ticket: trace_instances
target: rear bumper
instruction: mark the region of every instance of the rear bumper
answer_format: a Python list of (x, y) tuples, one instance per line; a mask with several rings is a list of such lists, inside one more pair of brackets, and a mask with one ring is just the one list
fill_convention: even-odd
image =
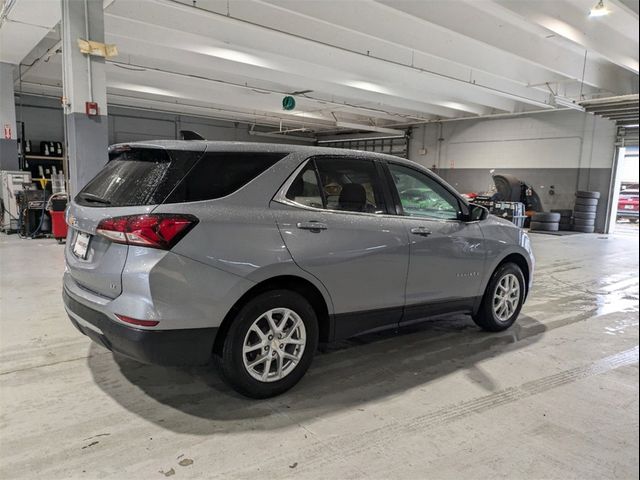
[(63, 294), (64, 304), (71, 321), (77, 329), (97, 343), (112, 351), (144, 363), (170, 366), (193, 365), (201, 365), (207, 363), (211, 357), (215, 338), (218, 328), (205, 328), (158, 330), (145, 330), (120, 324), (113, 320), (103, 313), (88, 306), (73, 298), (64, 287)]

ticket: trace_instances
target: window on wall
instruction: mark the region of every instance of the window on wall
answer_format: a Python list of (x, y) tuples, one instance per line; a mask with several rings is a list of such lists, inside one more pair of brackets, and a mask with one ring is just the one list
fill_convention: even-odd
[(408, 137), (404, 136), (403, 137), (367, 138), (344, 140), (337, 139), (332, 141), (326, 141), (320, 142), (324, 146), (334, 148), (341, 148), (355, 150), (359, 150), (393, 155), (404, 158), (408, 158)]
[(389, 164), (389, 169), (400, 198), (401, 204), (405, 215), (410, 216), (438, 219), (458, 219), (460, 214), (460, 206), (456, 197), (436, 181), (427, 175), (407, 167), (395, 164)]

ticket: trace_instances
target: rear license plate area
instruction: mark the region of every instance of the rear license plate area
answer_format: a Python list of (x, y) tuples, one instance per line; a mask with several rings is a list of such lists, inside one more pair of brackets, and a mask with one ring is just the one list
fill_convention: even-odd
[(91, 235), (81, 232), (77, 232), (73, 246), (73, 253), (79, 258), (84, 260), (87, 256), (89, 244), (91, 239)]

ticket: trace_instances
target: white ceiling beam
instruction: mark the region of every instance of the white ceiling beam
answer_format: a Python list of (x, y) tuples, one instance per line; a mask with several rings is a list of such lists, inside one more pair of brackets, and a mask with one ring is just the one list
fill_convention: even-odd
[[(382, 58), (401, 59), (417, 67), (467, 81), (471, 79), (479, 84), (494, 84), (496, 89), (510, 91), (521, 96), (531, 95), (535, 98), (539, 92), (531, 92), (525, 86), (542, 82), (561, 81), (567, 77), (555, 73), (517, 56), (480, 42), (394, 7), (395, 1), (387, 4), (372, 1), (362, 2), (346, 2), (335, 0), (309, 0), (301, 2), (296, 0), (265, 0), (252, 2), (231, 2), (230, 10), (234, 16), (253, 21), (266, 17), (269, 26), (281, 29), (293, 26), (292, 30), (317, 41), (338, 44)], [(416, 8), (431, 9), (431, 4), (424, 2)], [(365, 10), (367, 22), (361, 21)]]
[[(149, 80), (154, 75), (162, 78), (162, 84), (152, 84), (157, 89), (171, 90), (176, 81), (189, 80), (189, 74), (196, 75), (202, 82), (209, 74), (213, 80), (208, 80), (212, 88), (219, 84), (222, 88), (229, 86), (255, 93), (257, 91), (261, 92), (261, 98), (270, 95), (271, 106), (279, 107), (282, 97), (293, 90), (281, 84), (260, 82), (251, 77), (225, 74), (217, 68), (213, 68), (213, 73), (206, 69), (193, 70), (192, 65), (207, 63), (207, 58), (193, 57), (183, 51), (174, 51), (170, 49), (160, 49), (138, 41), (135, 47), (141, 51), (161, 51), (164, 57), (162, 63), (154, 62), (155, 68), (142, 68), (136, 67), (143, 59), (139, 59), (136, 53), (126, 49), (121, 49), (122, 56), (127, 58), (132, 64), (123, 65), (119, 62), (113, 66), (115, 74), (109, 70), (107, 80), (112, 81), (119, 79), (118, 75), (121, 71), (135, 76), (127, 80), (132, 84), (139, 85), (151, 84)], [(353, 119), (361, 121), (367, 121), (372, 118), (378, 121), (392, 123), (418, 121), (436, 117), (428, 115), (420, 115), (414, 111), (395, 109), (391, 112), (387, 112), (371, 101), (363, 102), (357, 106), (346, 105), (333, 96), (317, 99), (317, 92), (312, 92), (316, 97), (309, 98), (305, 95), (298, 96), (298, 108), (290, 113), (301, 119), (324, 119), (330, 122), (335, 122), (334, 114), (343, 119)], [(61, 86), (60, 74), (61, 68), (59, 56), (54, 56), (48, 61), (36, 65), (23, 76), (23, 82), (46, 84)], [(188, 63), (169, 63), (167, 59), (176, 56)], [(252, 103), (246, 106), (255, 110), (257, 104), (251, 100), (244, 99)], [(166, 68), (178, 73), (172, 74), (162, 71), (158, 68)], [(229, 106), (236, 108), (238, 104)], [(193, 84), (191, 90), (197, 87)], [(143, 58), (148, 62), (149, 58)], [(203, 95), (202, 101), (206, 101)]]
[[(442, 97), (417, 89), (386, 89), (383, 84), (377, 86), (370, 82), (360, 81), (348, 81), (344, 71), (287, 58), (283, 56), (246, 49), (233, 51), (230, 46), (203, 36), (174, 31), (165, 27), (144, 24), (107, 14), (106, 19), (108, 41), (119, 45), (122, 59), (134, 55), (154, 65), (180, 64), (182, 72), (208, 75), (214, 78), (235, 77), (238, 81), (259, 87), (261, 81), (273, 85), (282, 85), (286, 92), (311, 89), (313, 97), (321, 96), (326, 101), (334, 99), (336, 104), (347, 103), (361, 104), (383, 111), (388, 107), (392, 112), (399, 109), (403, 112), (412, 112), (413, 116), (435, 115), (449, 118), (459, 116), (462, 112), (478, 114), (487, 113), (481, 105), (455, 101), (455, 97)], [(138, 40), (138, 35), (146, 41)]]
[(638, 20), (639, 16), (640, 2), (637, 0), (608, 0), (622, 10), (625, 11), (634, 18)]
[[(108, 105), (124, 108), (137, 108), (145, 110), (196, 116), (229, 121), (235, 120), (247, 123), (254, 123), (262, 125), (279, 126), (284, 120), (278, 116), (258, 112), (247, 112), (231, 109), (225, 106), (210, 105), (203, 102), (189, 103), (185, 100), (147, 96), (142, 96), (138, 93), (131, 91), (122, 91), (108, 87)], [(53, 85), (23, 82), (23, 94), (40, 95), (59, 98), (61, 94), (61, 87)], [(290, 127), (304, 127), (313, 126), (313, 130), (320, 131), (335, 131), (335, 123), (316, 123), (292, 118), (284, 121), (283, 125)]]
[[(581, 81), (583, 74), (584, 52), (557, 41), (554, 33), (530, 22), (498, 3), (485, 0), (426, 2), (407, 0), (379, 0), (386, 5), (475, 40), (488, 47), (492, 47), (549, 70), (551, 83), (555, 74)], [(591, 57), (587, 61), (584, 77), (585, 84), (616, 93), (625, 93), (634, 87), (634, 75), (604, 61)], [(518, 2), (537, 6), (556, 2)], [(489, 51), (479, 54), (482, 59), (490, 56)], [(456, 52), (460, 46), (453, 44), (451, 50)]]
[[(528, 21), (541, 26), (549, 31), (602, 56), (611, 62), (636, 74), (639, 72), (637, 29), (637, 21), (633, 27), (636, 36), (634, 41), (628, 37), (634, 35), (622, 26), (624, 13), (617, 12), (621, 17), (618, 23), (608, 24), (613, 21), (612, 16), (616, 12), (612, 12), (611, 17), (588, 18), (588, 11), (573, 4), (564, 2), (525, 2), (514, 0), (495, 0), (498, 4), (518, 14)], [(621, 33), (618, 29), (622, 29), (626, 33)]]
[[(127, 60), (130, 64), (121, 66), (138, 72), (143, 83), (156, 70), (174, 71), (179, 76), (193, 75), (212, 79), (212, 83), (233, 83), (245, 88), (278, 93), (276, 102), (280, 101), (283, 95), (307, 89), (311, 85), (315, 89), (305, 96), (318, 102), (308, 109), (309, 114), (320, 114), (330, 118), (332, 112), (341, 116), (373, 118), (395, 122), (420, 121), (438, 116), (449, 118), (462, 114), (460, 110), (426, 105), (422, 112), (418, 109), (424, 104), (400, 99), (406, 108), (401, 108), (396, 105), (389, 107), (380, 104), (380, 95), (373, 92), (368, 92), (330, 84), (319, 80), (311, 82), (306, 78), (292, 73), (280, 72), (269, 73), (270, 80), (260, 79), (264, 74), (260, 69), (230, 61), (176, 49), (167, 46), (119, 37), (109, 34), (106, 41), (117, 43), (120, 50), (119, 58)], [(23, 71), (23, 80), (39, 83), (61, 83), (61, 69), (59, 56), (54, 56), (47, 61), (38, 63), (32, 68)], [(472, 106), (456, 106), (466, 111), (476, 108)], [(150, 65), (150, 68), (140, 68), (135, 65)], [(298, 116), (305, 112), (295, 111)]]
[[(314, 77), (330, 73), (338, 77), (331, 80), (346, 83), (352, 80), (370, 81), (384, 84), (385, 89), (402, 91), (414, 89), (437, 96), (448, 97), (454, 94), (460, 103), (470, 102), (505, 111), (513, 111), (516, 101), (531, 102), (527, 98), (483, 86), (421, 70), (402, 63), (372, 58), (364, 54), (330, 46), (260, 26), (186, 6), (160, 1), (146, 2), (116, 3), (109, 13), (124, 18), (135, 18), (144, 23), (151, 23), (173, 29), (190, 32), (242, 48), (250, 48), (259, 46), (261, 54), (279, 55), (284, 59), (297, 64), (298, 68)], [(536, 100), (535, 105), (543, 103)]]
[[(628, 5), (619, 0), (604, 0), (603, 3), (606, 9), (610, 13), (601, 17), (589, 17), (590, 10), (596, 5), (597, 0), (564, 0), (568, 7), (573, 7), (573, 10), (577, 12), (576, 18), (578, 22), (595, 29), (601, 29), (604, 24), (606, 28), (614, 30), (617, 34), (625, 37), (632, 42), (637, 44), (640, 39), (640, 35), (638, 29), (638, 15), (629, 7), (632, 3), (628, 1)], [(637, 9), (638, 0), (634, 0)]]
[(51, 0), (16, 0), (0, 27), (0, 62), (19, 64), (38, 44), (61, 19), (60, 1)]

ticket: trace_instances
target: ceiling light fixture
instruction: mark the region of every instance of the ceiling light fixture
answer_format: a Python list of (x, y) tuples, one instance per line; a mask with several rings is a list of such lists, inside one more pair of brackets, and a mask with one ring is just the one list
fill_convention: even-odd
[(254, 55), (239, 51), (226, 48), (203, 46), (198, 46), (192, 49), (192, 50), (198, 53), (234, 62), (263, 67), (269, 67), (268, 62)]
[(384, 86), (369, 82), (365, 81), (353, 80), (355, 81), (348, 81), (344, 83), (346, 85), (350, 87), (382, 94), (391, 94), (390, 90)]
[(599, 0), (599, 1), (594, 7), (590, 9), (589, 16), (592, 17), (599, 17), (607, 15), (611, 12), (610, 11), (604, 4), (604, 0)]

